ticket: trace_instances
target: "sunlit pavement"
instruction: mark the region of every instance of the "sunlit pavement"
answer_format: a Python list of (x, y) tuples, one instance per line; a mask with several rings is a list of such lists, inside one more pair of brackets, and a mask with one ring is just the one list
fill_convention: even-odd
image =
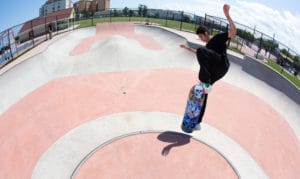
[(297, 178), (300, 174), (300, 167), (299, 122), (299, 106), (283, 94), (244, 72), (239, 65), (232, 62), (230, 70), (226, 77), (214, 85), (212, 91), (209, 95), (207, 108), (201, 130), (188, 135), (181, 131), (180, 126), (189, 90), (197, 81), (199, 65), (194, 55), (180, 48), (179, 45), (188, 41), (199, 42), (193, 34), (152, 26), (130, 23), (104, 23), (95, 27), (76, 30), (57, 37), (38, 46), (13, 64), (1, 70), (0, 132), (1, 143), (0, 178), (156, 178)]

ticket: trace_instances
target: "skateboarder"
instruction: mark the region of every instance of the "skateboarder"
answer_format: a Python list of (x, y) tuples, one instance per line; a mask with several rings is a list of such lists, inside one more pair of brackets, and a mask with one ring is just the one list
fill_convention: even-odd
[[(230, 65), (228, 60), (226, 51), (227, 47), (226, 42), (232, 37), (236, 34), (236, 28), (229, 14), (230, 5), (225, 4), (223, 7), (224, 15), (225, 15), (230, 27), (230, 29), (228, 32), (220, 33), (212, 37), (211, 37), (207, 28), (203, 27), (198, 27), (196, 33), (200, 39), (206, 43), (206, 47), (201, 47), (196, 50), (189, 47), (183, 44), (179, 46), (192, 52), (196, 54), (198, 61), (200, 65), (200, 69), (198, 77), (201, 83), (213, 85), (216, 81), (220, 79), (226, 74), (228, 70)], [(200, 130), (200, 124), (205, 111), (207, 100), (207, 94), (204, 94), (204, 99), (202, 109), (198, 121), (198, 123), (194, 129), (195, 130)]]

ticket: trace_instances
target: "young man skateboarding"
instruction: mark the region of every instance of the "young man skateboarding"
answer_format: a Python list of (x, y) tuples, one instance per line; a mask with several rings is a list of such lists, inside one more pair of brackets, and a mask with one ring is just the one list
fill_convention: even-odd
[[(201, 83), (203, 83), (207, 86), (208, 84), (213, 85), (216, 81), (220, 79), (226, 74), (228, 70), (230, 65), (228, 60), (226, 51), (227, 47), (226, 41), (233, 37), (236, 33), (236, 28), (229, 14), (230, 5), (225, 4), (223, 7), (224, 14), (226, 18), (229, 23), (230, 29), (228, 32), (220, 33), (212, 37), (211, 37), (207, 28), (203, 27), (199, 27), (196, 32), (198, 36), (202, 41), (206, 42), (206, 47), (201, 47), (196, 50), (189, 47), (183, 44), (179, 47), (186, 49), (191, 52), (195, 53), (198, 61), (200, 65), (200, 69), (198, 77)], [(202, 122), (202, 118), (204, 114), (207, 100), (207, 93), (205, 93), (202, 102), (202, 107), (200, 115), (196, 126), (193, 130), (200, 130), (200, 123)]]

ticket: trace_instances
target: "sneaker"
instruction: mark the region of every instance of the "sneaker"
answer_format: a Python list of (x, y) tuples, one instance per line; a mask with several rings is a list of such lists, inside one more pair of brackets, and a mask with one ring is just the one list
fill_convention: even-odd
[(212, 85), (208, 83), (203, 83), (204, 93), (206, 94), (210, 93), (212, 89)]
[(193, 130), (201, 130), (201, 126), (200, 123), (198, 124), (196, 124)]

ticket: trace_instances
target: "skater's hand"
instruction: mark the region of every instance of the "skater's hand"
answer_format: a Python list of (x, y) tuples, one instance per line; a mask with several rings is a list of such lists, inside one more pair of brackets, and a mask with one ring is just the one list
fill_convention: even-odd
[(180, 46), (181, 48), (185, 48), (186, 50), (187, 46), (185, 44), (181, 44)]
[(196, 50), (191, 48), (184, 44), (181, 44), (180, 47), (189, 51), (196, 54)]
[(228, 33), (228, 38), (231, 38), (236, 35), (237, 31), (234, 23), (229, 14), (230, 6), (228, 4), (224, 4), (223, 8), (224, 14), (226, 17), (229, 23), (230, 29), (230, 31)]
[(228, 4), (224, 4), (223, 8), (224, 14), (226, 17), (230, 15), (229, 14), (230, 6)]

